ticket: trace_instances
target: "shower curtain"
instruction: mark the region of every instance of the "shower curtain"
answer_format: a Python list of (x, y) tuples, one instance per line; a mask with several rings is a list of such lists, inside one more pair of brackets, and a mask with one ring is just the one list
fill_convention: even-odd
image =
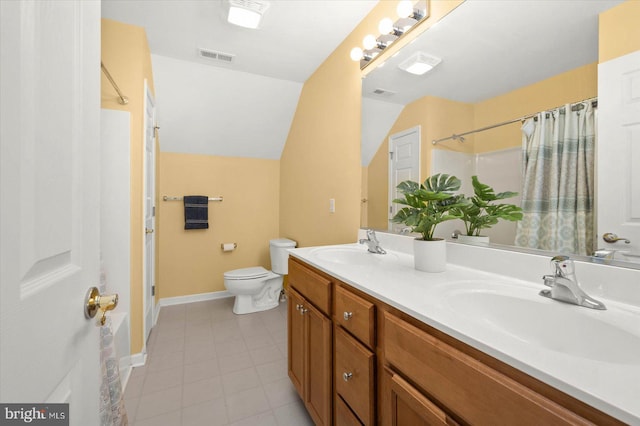
[[(100, 423), (101, 426), (128, 426), (128, 420), (124, 402), (124, 396), (120, 378), (119, 367), (119, 357), (116, 353), (111, 319), (108, 315), (104, 324), (100, 328), (100, 355), (101, 377), (99, 413)], [(100, 288), (101, 295), (106, 292), (106, 273), (101, 263)], [(99, 311), (98, 316), (102, 315)]]
[(591, 255), (595, 249), (594, 230), (594, 154), (596, 134), (596, 113), (590, 100), (540, 113), (534, 118), (526, 119), (522, 126), (523, 138), (523, 185), (522, 198), (523, 218), (517, 225), (515, 245), (525, 247), (553, 251), (557, 253)]

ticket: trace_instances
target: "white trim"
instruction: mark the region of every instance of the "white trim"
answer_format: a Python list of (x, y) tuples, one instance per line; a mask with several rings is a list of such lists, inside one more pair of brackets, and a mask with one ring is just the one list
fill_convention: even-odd
[(158, 304), (160, 309), (164, 306), (168, 306), (181, 304), (198, 302), (219, 299), (233, 297), (233, 295), (227, 291), (220, 291), (216, 292), (204, 293), (189, 295), (166, 298), (161, 298)]
[(147, 354), (143, 352), (135, 354), (131, 354), (131, 366), (133, 367), (137, 367), (144, 366), (146, 362), (147, 356)]

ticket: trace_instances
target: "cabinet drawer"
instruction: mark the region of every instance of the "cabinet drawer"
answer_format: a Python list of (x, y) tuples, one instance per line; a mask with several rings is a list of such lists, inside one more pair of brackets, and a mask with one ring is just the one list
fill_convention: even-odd
[(338, 396), (336, 399), (335, 410), (335, 422), (336, 426), (362, 426), (362, 424), (354, 413), (350, 409), (342, 399)]
[(299, 293), (326, 315), (330, 315), (331, 297), (331, 281), (301, 264), (290, 258), (289, 261), (289, 272), (288, 279), (289, 285), (293, 286)]
[(424, 331), (385, 311), (384, 318), (384, 338), (383, 347), (386, 361), (414, 382), (443, 406), (452, 408), (456, 416), (471, 424), (565, 425), (590, 424), (580, 417), (554, 402), (531, 390), (438, 339)]
[(374, 374), (374, 364), (375, 358), (374, 354), (339, 327), (335, 327), (335, 372), (334, 381), (336, 391), (344, 400), (364, 425), (372, 425), (374, 417), (374, 397), (375, 393)]
[(342, 287), (336, 286), (335, 291), (335, 322), (347, 330), (371, 349), (375, 346), (375, 305), (365, 300)]
[(390, 417), (390, 423), (397, 426), (442, 426), (446, 425), (453, 426), (457, 425), (457, 423), (425, 396), (420, 392), (414, 388), (400, 376), (389, 369), (385, 368), (385, 377), (389, 384), (389, 395), (388, 402), (390, 406), (388, 409)]

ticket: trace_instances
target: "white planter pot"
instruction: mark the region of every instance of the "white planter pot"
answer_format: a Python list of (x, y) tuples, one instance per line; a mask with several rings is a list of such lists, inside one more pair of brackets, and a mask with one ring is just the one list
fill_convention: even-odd
[(413, 247), (414, 249), (414, 265), (415, 269), (426, 272), (444, 272), (446, 269), (446, 241), (442, 239), (427, 241), (420, 239), (414, 239)]
[(474, 245), (486, 246), (490, 243), (490, 238), (487, 236), (477, 236), (459, 235), (458, 237), (458, 241), (462, 243)]

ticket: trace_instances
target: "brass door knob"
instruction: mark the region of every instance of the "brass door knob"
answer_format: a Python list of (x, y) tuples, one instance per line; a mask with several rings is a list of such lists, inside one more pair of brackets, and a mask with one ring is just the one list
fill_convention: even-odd
[(86, 318), (94, 318), (98, 310), (102, 311), (101, 324), (104, 325), (106, 318), (106, 311), (113, 310), (117, 305), (119, 296), (116, 294), (100, 295), (99, 291), (97, 287), (91, 287), (88, 291), (85, 300), (84, 312)]
[(150, 228), (145, 228), (145, 234), (150, 234), (154, 232), (154, 229)]

